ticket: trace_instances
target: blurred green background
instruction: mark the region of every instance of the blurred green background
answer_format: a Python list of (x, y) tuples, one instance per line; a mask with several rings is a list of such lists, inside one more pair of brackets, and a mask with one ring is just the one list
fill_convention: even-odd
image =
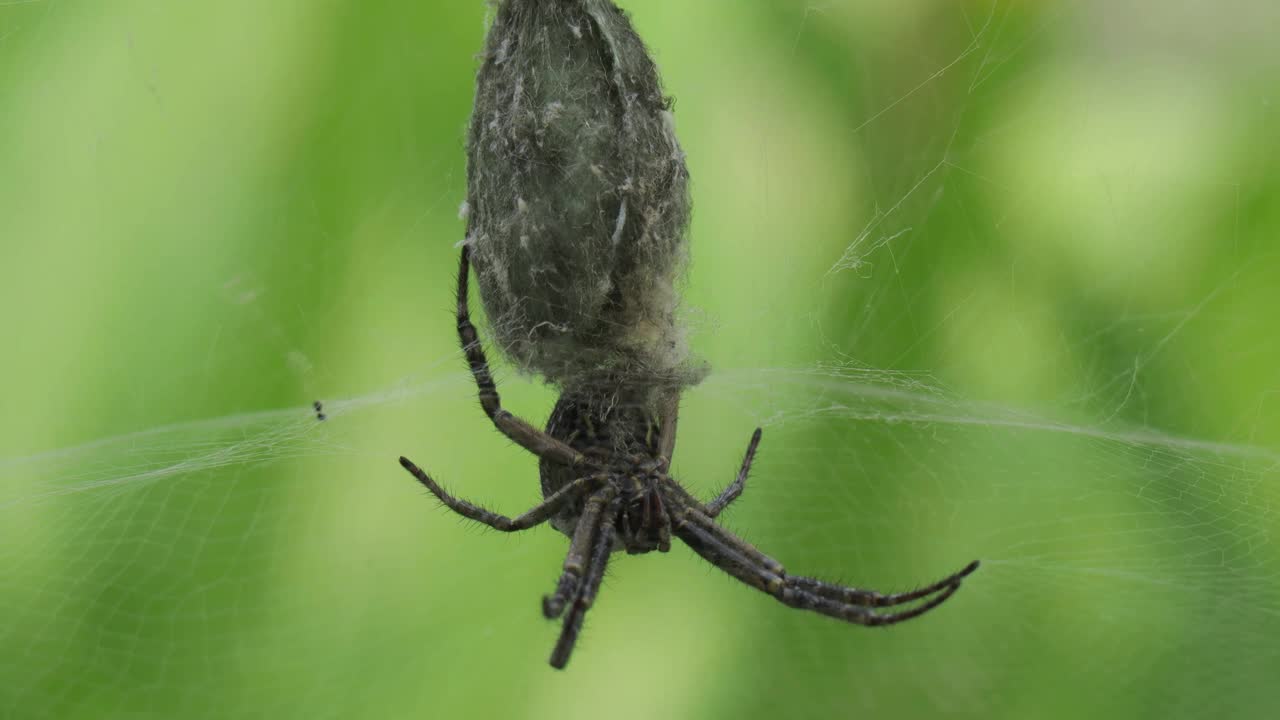
[[(796, 571), (888, 590), (913, 586), (981, 557), (985, 565), (944, 609), (884, 632), (790, 611), (723, 576), (685, 551), (617, 559), (567, 673), (545, 665), (558, 628), (540, 618), (538, 598), (552, 587), (567, 541), (548, 528), (502, 537), (443, 512), (394, 462), (406, 453), (460, 494), (515, 514), (537, 501), (536, 464), (490, 429), (455, 346), (450, 305), (465, 182), (464, 133), (487, 7), (484, 2), (24, 0), (0, 3), (0, 648), (0, 718), (320, 718), (1271, 717), (1280, 705), (1280, 523), (1280, 132), (1280, 12), (1275, 3), (631, 0), (627, 8), (662, 67), (695, 183), (687, 311), (694, 347), (716, 370), (684, 399), (676, 473), (705, 496), (730, 480), (752, 428), (767, 428), (755, 475), (726, 522)], [(498, 368), (507, 406), (541, 423), (555, 396), (535, 380)], [(314, 420), (313, 399), (326, 401), (328, 422)]]

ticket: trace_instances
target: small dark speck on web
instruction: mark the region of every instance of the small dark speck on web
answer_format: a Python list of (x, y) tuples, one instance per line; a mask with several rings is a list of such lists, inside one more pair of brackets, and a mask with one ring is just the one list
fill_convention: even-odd
[(327, 419), (327, 415), (323, 411), (323, 404), (318, 400), (313, 403), (313, 407), (315, 411), (317, 421), (324, 421)]

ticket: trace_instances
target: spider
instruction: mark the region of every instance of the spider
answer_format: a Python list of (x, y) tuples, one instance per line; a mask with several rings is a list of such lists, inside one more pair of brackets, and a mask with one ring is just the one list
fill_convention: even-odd
[[(565, 391), (558, 400), (544, 432), (504, 409), (468, 308), (469, 248), (464, 245), (458, 273), (457, 300), (457, 333), (478, 388), (481, 406), (499, 431), (539, 458), (544, 501), (516, 518), (508, 518), (451, 495), (408, 458), (400, 457), (400, 464), (445, 505), (462, 516), (504, 532), (522, 531), (547, 522), (572, 539), (554, 593), (543, 598), (542, 611), (549, 620), (567, 614), (549, 663), (562, 670), (569, 660), (585, 616), (595, 600), (610, 554), (623, 549), (632, 554), (669, 550), (673, 533), (702, 558), (744, 583), (770, 595), (789, 607), (809, 610), (858, 625), (877, 626), (894, 624), (922, 615), (948, 600), (979, 563), (973, 562), (941, 580), (912, 591), (892, 594), (836, 585), (813, 578), (787, 574), (781, 564), (718, 524), (714, 519), (742, 494), (763, 430), (755, 429), (735, 479), (715, 498), (706, 504), (691, 496), (669, 473), (676, 428), (674, 396), (660, 414), (652, 410), (653, 388), (618, 389), (603, 403), (589, 391)], [(887, 608), (928, 599), (905, 610), (879, 612), (874, 608)]]

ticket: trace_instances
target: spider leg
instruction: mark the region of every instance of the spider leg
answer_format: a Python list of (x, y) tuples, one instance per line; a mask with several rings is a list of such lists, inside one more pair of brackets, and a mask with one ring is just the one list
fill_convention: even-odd
[(662, 483), (663, 489), (676, 497), (682, 505), (696, 509), (709, 518), (716, 516), (741, 495), (763, 431), (757, 428), (750, 441), (740, 469), (737, 478), (711, 502), (705, 504), (693, 496), (672, 478), (668, 477)]
[(762, 436), (762, 428), (757, 428), (753, 433), (736, 479), (714, 499), (705, 505), (705, 513), (709, 518), (714, 518), (742, 494), (754, 457)]
[(779, 562), (765, 554), (746, 541), (739, 538), (701, 512), (696, 508), (689, 508), (684, 514), (684, 519), (689, 525), (698, 527), (704, 532), (718, 539), (720, 543), (730, 548), (737, 554), (744, 557), (755, 565), (777, 575), (785, 577), (785, 570)]
[(422, 470), (406, 457), (400, 457), (400, 464), (443, 503), (458, 514), (504, 532), (515, 532), (533, 527), (547, 520), (564, 506), (566, 502), (583, 491), (592, 483), (601, 479), (598, 475), (582, 477), (566, 485), (533, 508), (514, 519), (487, 510), (474, 504), (450, 495)]
[(543, 597), (543, 613), (549, 620), (559, 617), (567, 603), (577, 596), (582, 576), (587, 569), (593, 541), (601, 524), (601, 517), (605, 508), (616, 496), (616, 490), (608, 486), (589, 497), (576, 525), (567, 556), (554, 595)]
[(887, 594), (837, 585), (813, 578), (798, 576), (788, 576), (788, 580), (798, 588), (819, 596), (851, 604), (875, 607), (889, 607), (911, 602), (934, 594), (951, 586), (958, 586), (962, 580), (978, 568), (980, 562), (974, 561), (962, 569), (932, 584), (907, 592)]
[(763, 568), (785, 579), (788, 584), (796, 589), (818, 596), (847, 604), (871, 607), (889, 607), (908, 603), (935, 594), (957, 584), (979, 567), (979, 562), (975, 561), (956, 572), (929, 585), (907, 592), (887, 594), (839, 585), (808, 577), (788, 575), (781, 564), (701, 513), (695, 508), (691, 508), (686, 519), (694, 524), (726, 546)]
[(670, 515), (660, 493), (655, 493), (653, 497), (657, 500), (657, 509), (659, 517), (658, 528), (658, 550), (664, 553), (669, 552), (671, 544), (671, 526)]
[(522, 447), (541, 458), (547, 458), (565, 465), (574, 466), (585, 462), (585, 457), (568, 445), (554, 438), (504, 409), (494, 381), (476, 329), (470, 320), (468, 302), (469, 261), (470, 247), (463, 246), (458, 276), (456, 320), (459, 339), (477, 385), (482, 408), (498, 430)]
[(614, 527), (622, 497), (614, 495), (607, 506), (591, 551), (591, 555), (582, 587), (564, 621), (561, 632), (550, 659), (550, 664), (557, 669), (563, 669), (566, 665), (578, 638), (586, 612), (591, 607), (598, 592), (613, 545), (614, 535)]
[[(771, 595), (784, 604), (796, 608), (810, 610), (852, 623), (870, 626), (889, 625), (918, 617), (948, 600), (959, 587), (962, 579), (977, 567), (976, 562), (940, 583), (936, 583), (919, 591), (897, 595), (888, 595), (832, 585), (809, 578), (788, 576), (778, 563), (708, 519), (699, 518), (696, 508), (684, 508), (673, 512), (676, 534), (699, 555), (744, 583)], [(890, 613), (878, 613), (867, 606), (893, 605), (930, 596), (928, 601), (906, 610)]]
[(678, 421), (679, 402), (680, 398), (679, 392), (670, 392), (660, 402), (659, 414), (660, 426), (658, 449), (658, 454), (665, 462), (664, 470), (669, 468), (674, 451)]

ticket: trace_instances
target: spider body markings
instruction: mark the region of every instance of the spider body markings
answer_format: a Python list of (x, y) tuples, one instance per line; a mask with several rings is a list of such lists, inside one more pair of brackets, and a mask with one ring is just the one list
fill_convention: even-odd
[[(645, 408), (645, 398), (611, 397), (611, 407), (600, 408), (589, 393), (565, 393), (559, 400), (548, 421), (547, 434), (564, 442), (600, 467), (599, 485), (610, 485), (618, 497), (620, 520), (615, 526), (614, 550), (624, 549), (631, 554), (670, 550), (670, 526), (660, 488), (667, 467), (657, 443), (660, 436), (660, 424)], [(543, 496), (547, 497), (576, 480), (581, 471), (544, 458), (539, 462)], [(584, 508), (582, 503), (571, 503), (549, 523), (572, 538)]]
[[(499, 431), (538, 457), (544, 501), (517, 518), (509, 518), (450, 495), (414, 463), (402, 456), (399, 463), (444, 504), (463, 516), (504, 532), (517, 532), (547, 522), (572, 539), (554, 593), (543, 598), (543, 614), (550, 619), (566, 616), (549, 664), (558, 669), (566, 667), (587, 612), (595, 600), (610, 554), (624, 549), (631, 554), (669, 551), (673, 534), (698, 555), (744, 583), (770, 595), (789, 607), (810, 610), (855, 624), (871, 626), (890, 625), (917, 617), (947, 601), (978, 566), (977, 560), (934, 583), (910, 592), (889, 594), (832, 584), (813, 578), (788, 574), (780, 563), (715, 522), (715, 517), (741, 495), (763, 431), (754, 431), (736, 478), (713, 500), (704, 504), (682, 488), (669, 472), (675, 441), (678, 388), (624, 384), (616, 378), (602, 378), (599, 386), (564, 390), (543, 432), (504, 409), (468, 309), (469, 246), (461, 252), (457, 293), (457, 325), (459, 338), (478, 387), (481, 406)], [(875, 610), (922, 601), (902, 611)]]

